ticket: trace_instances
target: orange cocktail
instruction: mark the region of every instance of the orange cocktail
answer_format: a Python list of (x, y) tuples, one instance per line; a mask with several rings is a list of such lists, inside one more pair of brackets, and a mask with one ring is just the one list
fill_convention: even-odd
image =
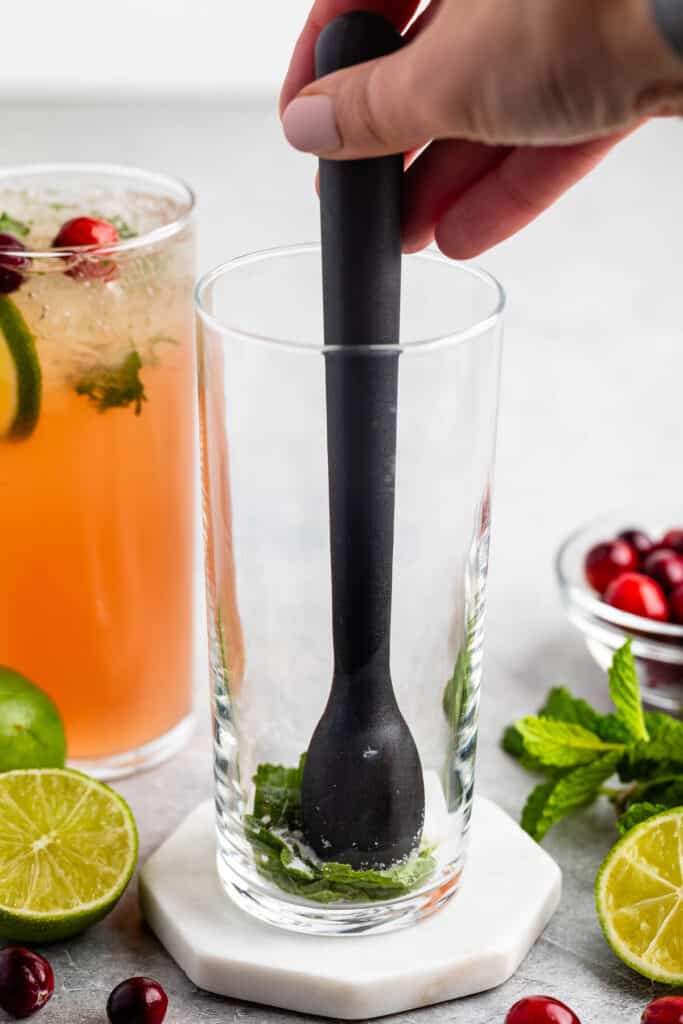
[[(179, 184), (142, 173), (53, 168), (0, 176), (0, 262), (0, 428), (0, 663), (16, 669), (52, 695), (65, 718), (69, 755), (103, 774), (117, 774), (163, 756), (178, 745), (187, 731), (192, 704), (192, 661), (194, 394), (191, 293), (193, 270), (190, 194)], [(30, 251), (9, 247), (8, 234)], [(11, 287), (13, 270), (21, 280)]]

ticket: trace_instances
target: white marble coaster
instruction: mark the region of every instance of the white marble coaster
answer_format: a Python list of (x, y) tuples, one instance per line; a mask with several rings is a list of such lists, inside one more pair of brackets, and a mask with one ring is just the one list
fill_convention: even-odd
[(374, 1018), (472, 994), (500, 985), (513, 974), (559, 905), (562, 873), (554, 861), (499, 807), (483, 797), (475, 797), (469, 853), (461, 889), (446, 907), (418, 925), (393, 933), (352, 937), (322, 937), (296, 934), (265, 925), (238, 909), (221, 889), (215, 865), (214, 812), (211, 801), (199, 806), (142, 868), (139, 894), (144, 915), (164, 946), (195, 985), (214, 993), (316, 1015), (352, 1020)]

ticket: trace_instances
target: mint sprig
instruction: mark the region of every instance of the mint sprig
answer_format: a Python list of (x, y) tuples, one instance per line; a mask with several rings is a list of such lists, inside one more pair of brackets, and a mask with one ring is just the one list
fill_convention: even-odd
[[(539, 842), (551, 827), (573, 811), (592, 803), (601, 795), (608, 796), (620, 816), (618, 829), (625, 831), (661, 810), (683, 804), (683, 723), (658, 712), (644, 713), (639, 691), (636, 668), (629, 639), (615, 654), (609, 673), (609, 690), (617, 712), (603, 715), (562, 687), (553, 687), (537, 716), (528, 716), (506, 729), (502, 739), (502, 748), (528, 770), (547, 776), (530, 794), (522, 814), (522, 827)], [(614, 774), (627, 786), (608, 790), (605, 785)]]

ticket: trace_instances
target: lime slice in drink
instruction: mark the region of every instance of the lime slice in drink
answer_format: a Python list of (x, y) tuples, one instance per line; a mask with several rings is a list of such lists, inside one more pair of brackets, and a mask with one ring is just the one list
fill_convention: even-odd
[(137, 833), (132, 813), (124, 800), (108, 787), (78, 772), (62, 769), (37, 769), (0, 774), (0, 937), (18, 942), (46, 942), (70, 937), (105, 917), (121, 897), (134, 870), (138, 845)]
[(66, 753), (66, 744), (63, 724), (56, 706), (45, 693), (23, 676), (11, 669), (0, 666), (0, 772), (18, 769), (49, 767), (63, 767)]
[(648, 819), (628, 832), (610, 852), (599, 873), (596, 884), (597, 911), (605, 935), (617, 956), (634, 970), (650, 979), (674, 985), (683, 984), (683, 808), (677, 808)]
[(16, 304), (7, 295), (0, 295), (0, 439), (22, 439), (28, 437), (34, 430), (39, 417), (41, 396), (41, 373), (34, 338)]

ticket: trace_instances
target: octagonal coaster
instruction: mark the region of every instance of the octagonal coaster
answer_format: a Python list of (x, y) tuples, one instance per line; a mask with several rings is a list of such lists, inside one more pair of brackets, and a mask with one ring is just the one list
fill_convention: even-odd
[(480, 992), (503, 983), (513, 974), (559, 905), (562, 873), (554, 861), (497, 805), (481, 796), (475, 798), (469, 851), (461, 889), (443, 909), (421, 923), (394, 933), (348, 937), (300, 935), (263, 924), (235, 906), (220, 886), (215, 863), (214, 807), (210, 801), (199, 806), (142, 868), (139, 895), (144, 916), (165, 947), (194, 984), (215, 994), (338, 1019), (359, 1020), (400, 1012)]

